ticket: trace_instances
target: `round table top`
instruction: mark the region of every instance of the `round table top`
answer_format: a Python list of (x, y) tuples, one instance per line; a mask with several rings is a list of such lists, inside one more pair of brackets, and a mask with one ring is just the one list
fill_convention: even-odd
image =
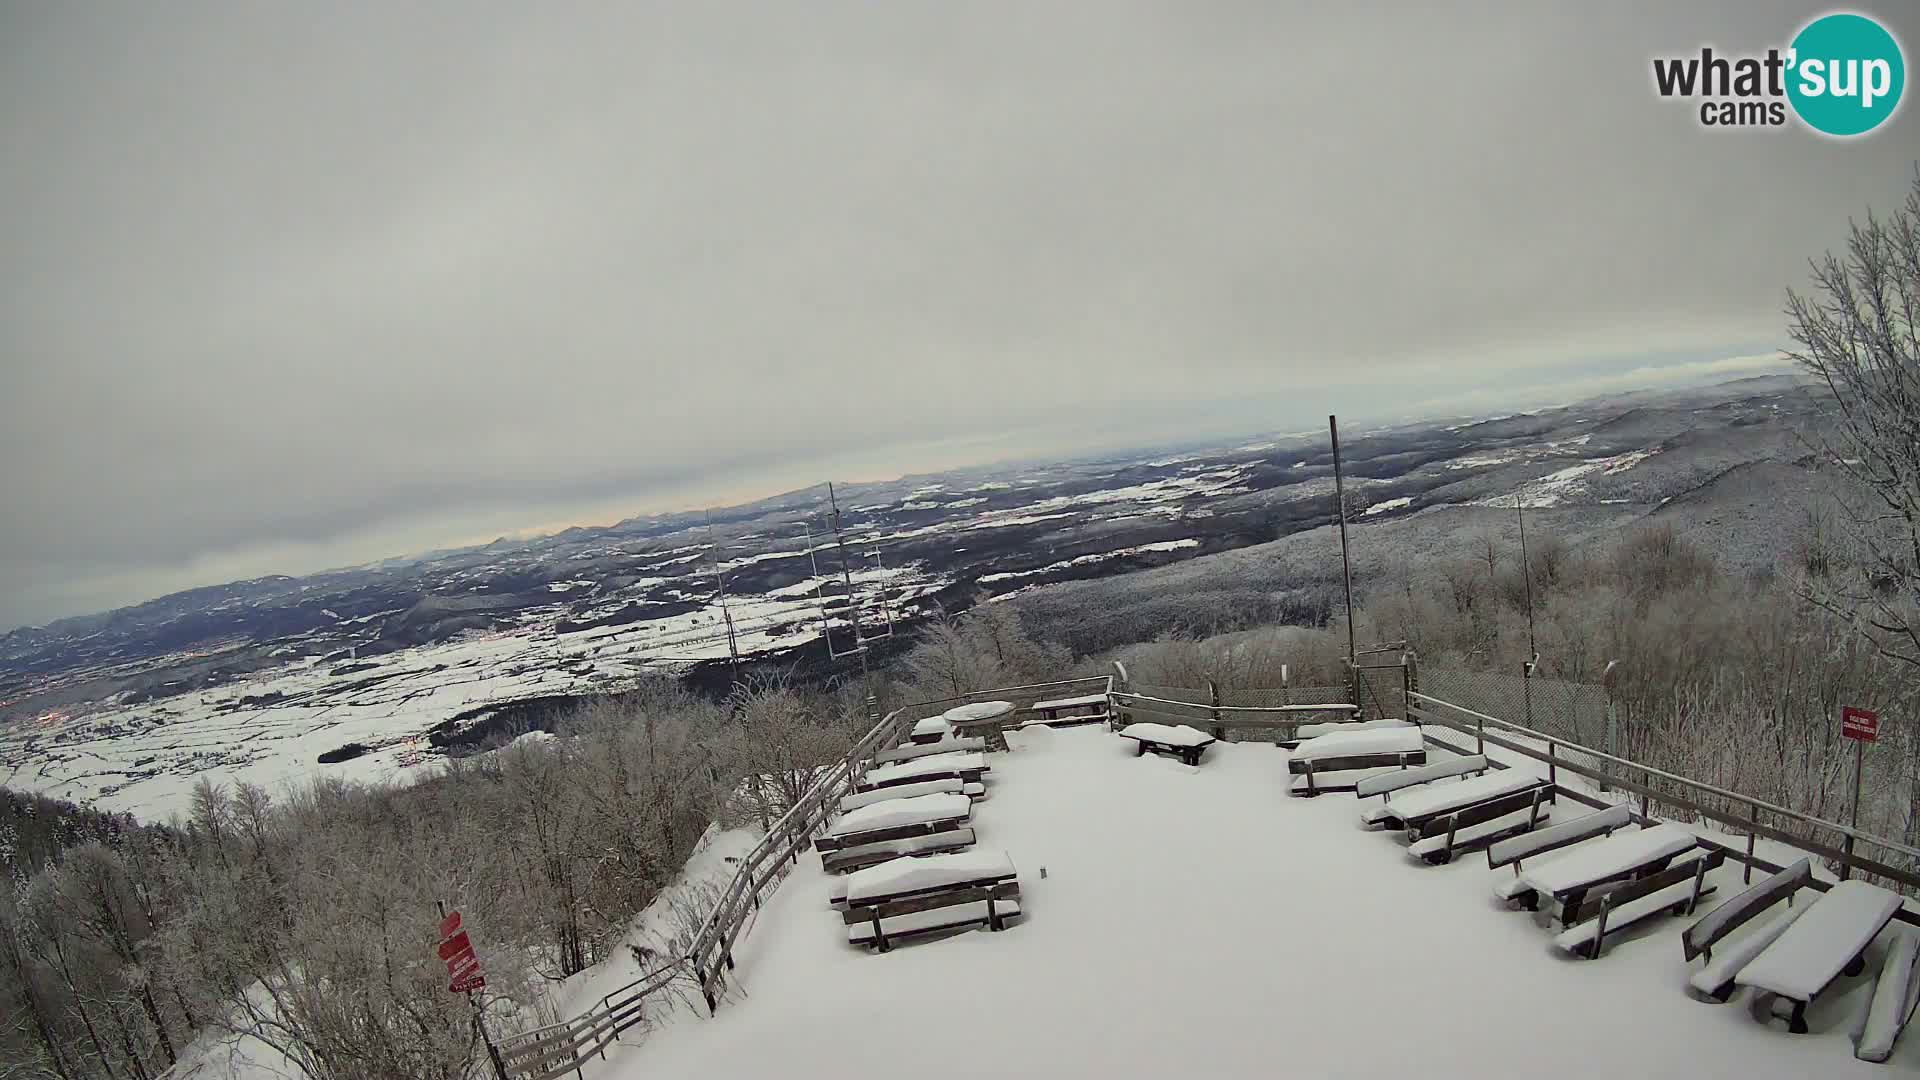
[(1015, 708), (1014, 703), (1003, 701), (988, 701), (960, 705), (948, 710), (942, 716), (949, 722), (957, 725), (983, 722), (1005, 716), (1013, 712)]

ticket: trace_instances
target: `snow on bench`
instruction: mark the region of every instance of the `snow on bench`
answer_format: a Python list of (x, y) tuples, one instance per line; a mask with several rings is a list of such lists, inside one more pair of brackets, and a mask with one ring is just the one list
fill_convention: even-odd
[(1810, 858), (1804, 858), (1770, 875), (1699, 919), (1682, 934), (1683, 958), (1690, 962), (1696, 955), (1706, 955), (1711, 961), (1711, 950), (1715, 943), (1783, 898), (1791, 903), (1794, 892), (1811, 885), (1813, 878)]
[(829, 900), (834, 908), (845, 908), (851, 891), (857, 902), (868, 902), (878, 898), (889, 898), (926, 889), (964, 884), (991, 883), (1015, 877), (1014, 865), (1003, 850), (982, 849), (958, 854), (929, 854), (896, 856), (829, 881)]
[(1037, 702), (1030, 708), (1040, 716), (1030, 720), (1024, 725), (1076, 724), (1102, 721), (1109, 719), (1107, 694), (1099, 693)]
[(977, 838), (971, 826), (882, 841), (865, 842), (821, 854), (823, 872), (831, 875), (854, 871), (906, 855), (958, 850), (972, 846)]
[(1654, 866), (1698, 846), (1698, 837), (1678, 824), (1664, 823), (1651, 828), (1618, 832), (1607, 838), (1587, 843), (1522, 871), (1520, 880), (1537, 894), (1564, 902), (1596, 885), (1631, 875), (1635, 872)]
[(1722, 864), (1726, 853), (1719, 849), (1694, 849), (1660, 872), (1626, 884), (1600, 898), (1595, 915), (1590, 918), (1570, 918), (1571, 924), (1554, 938), (1554, 946), (1575, 955), (1597, 960), (1603, 948), (1606, 935), (1668, 910), (1678, 914), (1693, 910), (1700, 897), (1711, 890), (1703, 885), (1706, 873)]
[(1856, 1059), (1883, 1064), (1891, 1054), (1895, 1042), (1920, 1001), (1920, 979), (1915, 979), (1916, 959), (1920, 959), (1920, 940), (1911, 934), (1902, 933), (1896, 936), (1888, 951), (1869, 1006), (1862, 1016), (1854, 1036)]
[(1384, 795), (1396, 790), (1437, 780), (1487, 771), (1490, 766), (1484, 755), (1469, 755), (1423, 766), (1372, 775), (1360, 781), (1355, 788), (1356, 796), (1364, 799), (1377, 794)]
[(948, 736), (951, 730), (948, 720), (943, 716), (935, 716), (919, 720), (914, 724), (909, 737), (912, 743), (917, 744), (937, 743)]
[(1689, 978), (1689, 986), (1702, 995), (1715, 1001), (1724, 1002), (1731, 996), (1735, 978), (1741, 970), (1770, 945), (1809, 908), (1810, 904), (1787, 909), (1765, 925), (1723, 948), (1718, 957), (1708, 956), (1708, 963)]
[(950, 738), (930, 743), (910, 743), (906, 745), (876, 752), (873, 757), (874, 765), (882, 765), (920, 759), (931, 756), (955, 753), (984, 751), (987, 747), (986, 739), (975, 738)]
[(1293, 783), (1290, 794), (1312, 797), (1326, 791), (1354, 789), (1361, 776), (1331, 777), (1327, 775), (1395, 767), (1402, 768), (1424, 765), (1427, 761), (1425, 743), (1417, 727), (1364, 728), (1359, 725), (1347, 725), (1358, 730), (1336, 731), (1301, 742), (1289, 751), (1288, 773), (1304, 778)]
[(1004, 851), (985, 849), (959, 854), (896, 859), (855, 872), (845, 881), (845, 917), (851, 943), (876, 945), (882, 952), (888, 951), (894, 938), (986, 922), (991, 930), (1000, 930), (1007, 917), (1018, 914), (1019, 886), (1012, 861)]
[(984, 786), (977, 783), (969, 783), (957, 777), (945, 777), (919, 783), (902, 785), (849, 794), (840, 800), (839, 809), (844, 813), (883, 801), (903, 799), (932, 794), (955, 793), (976, 797), (984, 793)]
[(976, 723), (1004, 716), (1015, 710), (1014, 703), (996, 700), (963, 704), (946, 710), (942, 715), (949, 723)]
[(1518, 879), (1523, 860), (1604, 834), (1608, 835), (1632, 823), (1632, 811), (1626, 804), (1619, 804), (1569, 821), (1496, 843), (1488, 849), (1489, 870), (1512, 864)]
[[(1459, 815), (1435, 820), (1433, 824), (1446, 823), (1448, 831), (1424, 836), (1409, 845), (1409, 854), (1435, 864), (1448, 862), (1458, 850), (1472, 847), (1491, 838), (1530, 832), (1552, 812), (1542, 797), (1537, 797), (1528, 805), (1503, 804), (1505, 800), (1498, 800), (1462, 811)], [(1522, 792), (1506, 798), (1513, 799), (1522, 798), (1530, 793)], [(1477, 813), (1482, 807), (1487, 811), (1483, 814)]]
[(892, 839), (918, 833), (941, 831), (945, 828), (956, 828), (970, 817), (972, 801), (963, 793), (936, 793), (910, 797), (884, 800), (854, 809), (838, 818), (816, 842), (816, 849), (825, 851), (874, 840)]
[(1383, 824), (1395, 827), (1407, 827), (1436, 815), (1539, 786), (1545, 782), (1530, 774), (1514, 768), (1453, 782), (1436, 782), (1390, 795), (1384, 803), (1368, 807), (1362, 814), (1363, 822), (1370, 825)]
[(861, 791), (916, 782), (941, 777), (957, 776), (971, 781), (989, 770), (984, 757), (980, 752), (949, 752), (935, 754), (869, 770), (860, 780), (857, 786)]
[(1176, 756), (1191, 766), (1198, 766), (1202, 753), (1217, 740), (1212, 736), (1191, 726), (1143, 722), (1129, 725), (1118, 733), (1121, 738), (1133, 740), (1136, 744), (1136, 756), (1143, 755), (1149, 750)]
[[(1404, 719), (1384, 718), (1367, 721), (1345, 721), (1302, 724), (1295, 728), (1292, 742), (1297, 743), (1329, 734), (1351, 731), (1390, 728), (1410, 728), (1416, 726)], [(1302, 711), (1342, 710), (1353, 711), (1354, 706), (1343, 704), (1332, 704), (1316, 706), (1290, 706), (1286, 708)]]
[(1794, 1003), (1790, 1032), (1804, 1034), (1806, 1005), (1844, 972), (1855, 975), (1864, 968), (1864, 951), (1900, 908), (1902, 898), (1887, 890), (1855, 879), (1837, 883), (1735, 977), (1737, 984), (1769, 992)]
[(1012, 861), (1004, 850), (982, 848), (962, 853), (899, 858), (848, 875), (845, 895), (850, 903), (857, 904), (897, 898), (956, 886), (992, 883), (1015, 878), (1016, 872)]
[(1419, 728), (1408, 725), (1375, 728), (1362, 725), (1347, 725), (1361, 729), (1333, 731), (1302, 742), (1289, 753), (1289, 761), (1319, 761), (1335, 758), (1401, 754), (1425, 750), (1425, 744)]

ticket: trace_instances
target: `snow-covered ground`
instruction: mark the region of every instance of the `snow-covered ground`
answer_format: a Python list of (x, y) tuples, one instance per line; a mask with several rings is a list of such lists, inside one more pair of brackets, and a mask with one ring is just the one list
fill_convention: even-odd
[[(1256, 743), (1216, 745), (1198, 770), (1161, 757), (1134, 758), (1131, 745), (1099, 728), (1011, 733), (1012, 753), (993, 756), (989, 795), (973, 815), (981, 845), (1007, 850), (1019, 870), (1025, 920), (1003, 933), (976, 932), (876, 955), (849, 946), (817, 862), (808, 858), (771, 898), (735, 954), (734, 989), (713, 1020), (683, 1008), (645, 1039), (587, 1067), (590, 1080), (674, 1076), (1344, 1076), (1808, 1077), (1885, 1076), (1920, 1066), (1920, 1040), (1903, 1040), (1889, 1067), (1854, 1060), (1846, 1033), (1868, 998), (1870, 976), (1844, 980), (1809, 1012), (1810, 1036), (1754, 1022), (1746, 993), (1721, 1006), (1689, 999), (1676, 919), (1661, 918), (1614, 938), (1602, 960), (1581, 962), (1555, 952), (1535, 915), (1505, 909), (1490, 892), (1511, 871), (1489, 872), (1479, 854), (1439, 868), (1409, 858), (1398, 835), (1362, 830), (1352, 796), (1289, 799), (1283, 750)], [(1740, 889), (1738, 867), (1716, 871), (1721, 900)]]

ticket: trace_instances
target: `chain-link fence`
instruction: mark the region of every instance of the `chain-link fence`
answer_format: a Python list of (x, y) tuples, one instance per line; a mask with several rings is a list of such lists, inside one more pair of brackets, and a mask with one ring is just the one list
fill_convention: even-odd
[(1607, 693), (1603, 687), (1552, 679), (1532, 678), (1501, 672), (1421, 667), (1418, 690), (1432, 696), (1585, 746), (1605, 749), (1606, 742)]

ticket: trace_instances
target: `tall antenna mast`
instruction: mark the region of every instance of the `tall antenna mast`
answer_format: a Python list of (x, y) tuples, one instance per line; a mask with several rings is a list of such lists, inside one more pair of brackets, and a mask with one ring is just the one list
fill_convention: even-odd
[(730, 659), (730, 681), (737, 683), (739, 675), (739, 652), (734, 623), (731, 617), (723, 577), (716, 554), (718, 548), (714, 536), (711, 513), (709, 508), (706, 512), (706, 527), (709, 543), (708, 556), (717, 590), (717, 597), (725, 625)]
[(882, 637), (891, 637), (894, 631), (894, 624), (887, 596), (887, 588), (884, 575), (885, 569), (882, 559), (882, 552), (877, 543), (870, 553), (880, 577), (878, 588), (878, 601), (887, 629), (886, 634)]
[[(1357, 663), (1357, 649), (1355, 635), (1352, 581), (1342, 463), (1337, 426), (1337, 416), (1329, 415), (1329, 423), (1336, 482), (1336, 493), (1344, 578), (1350, 667)], [(1359, 676), (1355, 668), (1356, 681)]]
[(861, 628), (861, 612), (851, 579), (850, 564), (847, 556), (841, 517), (833, 484), (828, 482), (832, 524), (842, 564), (843, 580), (854, 630), (855, 644), (854, 651), (859, 657), (865, 694), (865, 702), (870, 720), (876, 722), (880, 719), (878, 701), (868, 661), (868, 652)]
[(844, 587), (849, 608), (849, 614), (853, 624), (856, 651), (864, 651), (864, 638), (861, 626), (861, 610), (851, 579), (850, 562), (847, 554), (841, 515), (832, 483), (828, 483), (831, 512), (831, 522), (842, 567)]
[(1526, 727), (1532, 728), (1533, 722), (1531, 703), (1531, 679), (1537, 665), (1539, 657), (1536, 640), (1533, 593), (1531, 582), (1531, 569), (1524, 528), (1523, 494), (1516, 490), (1516, 513), (1519, 529), (1519, 539), (1522, 557), (1522, 573), (1525, 591), (1529, 637), (1529, 656), (1523, 664), (1523, 703)]
[(822, 636), (827, 645), (830, 660), (837, 658), (832, 641), (830, 623), (825, 602), (821, 578), (811, 534), (810, 524), (803, 518), (802, 523), (808, 547), (808, 552), (819, 614)]

